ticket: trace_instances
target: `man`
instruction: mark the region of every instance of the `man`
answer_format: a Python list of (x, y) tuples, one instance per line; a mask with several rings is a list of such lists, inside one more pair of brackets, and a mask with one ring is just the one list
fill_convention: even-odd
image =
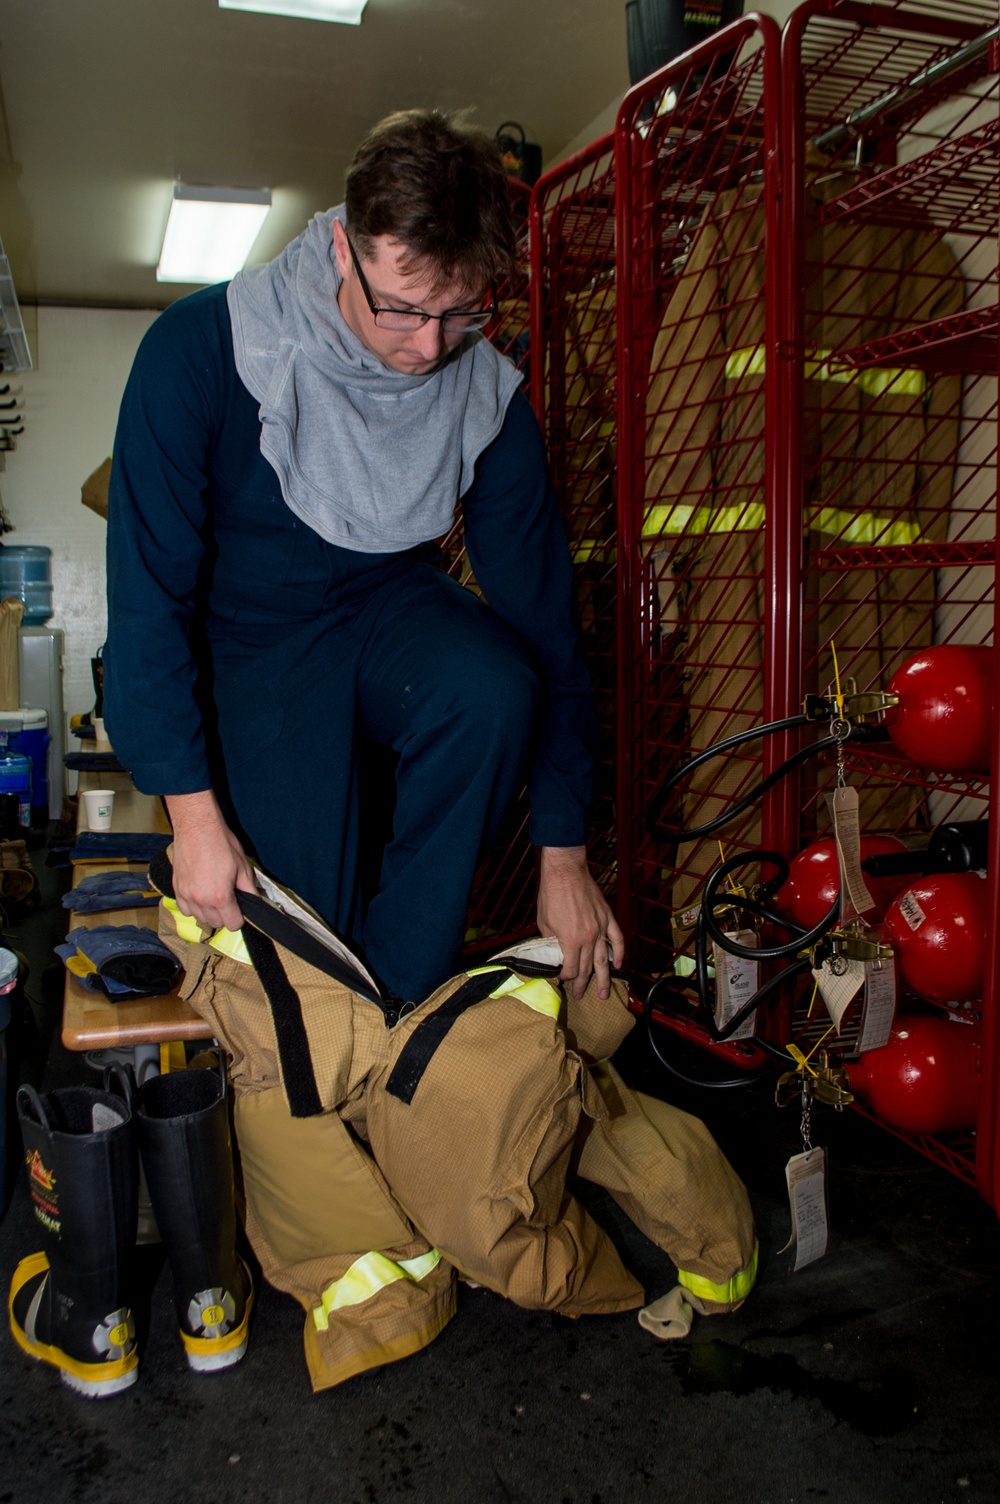
[[(109, 512), (109, 634), (105, 657), (105, 719), (117, 752), (141, 790), (164, 794), (174, 831), (174, 889), (181, 910), (209, 926), (241, 927), (235, 891), (255, 886), (246, 849), (362, 949), (381, 982), (402, 999), (420, 999), (457, 969), (473, 872), (527, 778), (539, 861), (538, 928), (562, 943), (565, 977), (581, 995), (592, 973), (607, 996), (610, 958), (623, 963), (623, 937), (587, 868), (584, 840), (591, 773), (591, 707), (574, 622), (572, 571), (537, 428), (513, 367), (482, 338), (499, 283), (514, 267), (507, 182), (496, 150), (484, 135), (433, 111), (390, 115), (361, 144), (347, 177), (346, 205), (316, 217), (276, 260), (174, 304), (146, 334), (125, 392), (116, 440)], [(366, 737), (398, 753), (396, 812), (376, 894), (364, 905), (359, 884), (358, 756)], [(436, 546), (461, 499), (468, 552), (488, 606), (438, 568)]]

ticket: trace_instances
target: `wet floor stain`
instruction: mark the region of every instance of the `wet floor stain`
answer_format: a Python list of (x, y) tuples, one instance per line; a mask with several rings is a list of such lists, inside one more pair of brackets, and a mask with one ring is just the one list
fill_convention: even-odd
[(920, 1420), (913, 1377), (901, 1369), (885, 1371), (877, 1378), (858, 1383), (809, 1374), (790, 1354), (761, 1355), (719, 1340), (694, 1345), (684, 1351), (685, 1362), (679, 1374), (682, 1389), (687, 1395), (728, 1393), (739, 1397), (765, 1390), (820, 1402), (837, 1421), (846, 1423), (868, 1437), (894, 1436)]

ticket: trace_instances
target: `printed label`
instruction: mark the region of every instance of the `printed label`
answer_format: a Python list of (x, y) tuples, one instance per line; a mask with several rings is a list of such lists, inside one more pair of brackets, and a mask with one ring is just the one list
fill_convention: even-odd
[[(752, 997), (759, 985), (759, 962), (732, 955), (713, 942), (713, 954), (716, 982), (715, 1020), (717, 1028), (722, 1029)], [(727, 1037), (731, 1040), (751, 1038), (754, 1033), (756, 1009)], [(725, 931), (727, 938), (748, 949), (756, 947), (756, 933), (750, 929), (734, 932)]]
[(896, 900), (899, 911), (911, 930), (916, 931), (926, 921), (926, 915), (912, 892), (907, 891)]
[(54, 1172), (46, 1168), (37, 1150), (31, 1150), (25, 1157), (31, 1199), (36, 1217), (47, 1229), (57, 1235), (61, 1234), (61, 1220), (59, 1212), (58, 1197)]

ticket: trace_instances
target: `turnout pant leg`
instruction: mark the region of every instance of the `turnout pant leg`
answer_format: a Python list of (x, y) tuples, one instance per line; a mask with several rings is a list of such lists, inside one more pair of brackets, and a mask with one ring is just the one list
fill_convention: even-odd
[(325, 1389), (377, 1366), (411, 1355), (434, 1339), (455, 1312), (454, 1269), (414, 1230), (391, 1195), (374, 1161), (335, 1113), (293, 1119), (280, 1088), (267, 1091), (244, 1093), (235, 1099), (235, 1121), (246, 1199), (246, 1231), (267, 1280), (299, 1301), (304, 1311), (304, 1350), (313, 1390)]
[(702, 1121), (662, 1101), (631, 1092), (608, 1061), (590, 1069), (608, 1110), (604, 1117), (582, 1119), (577, 1138), (575, 1168), (580, 1175), (606, 1188), (635, 1224), (675, 1262), (681, 1284), (701, 1299), (700, 1309), (720, 1312), (739, 1305), (752, 1288), (756, 1267), (756, 1244), (753, 1219), (747, 1192)]

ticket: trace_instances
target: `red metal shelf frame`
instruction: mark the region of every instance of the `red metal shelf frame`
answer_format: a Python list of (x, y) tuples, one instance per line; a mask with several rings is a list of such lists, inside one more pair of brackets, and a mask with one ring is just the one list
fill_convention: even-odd
[[(686, 943), (671, 921), (714, 860), (706, 842), (665, 848), (646, 831), (645, 810), (668, 772), (701, 746), (751, 724), (792, 714), (829, 676), (832, 633), (843, 673), (880, 687), (913, 650), (932, 641), (984, 640), (992, 635), (995, 540), (983, 536), (996, 488), (998, 140), (995, 41), (943, 78), (940, 65), (996, 25), (995, 8), (957, 0), (878, 5), (805, 0), (779, 37), (769, 20), (747, 16), (629, 92), (615, 124), (617, 251), (618, 665), (617, 904), (639, 993), (683, 958)], [(917, 835), (935, 821), (990, 808), (989, 780), (933, 777), (880, 747), (847, 756), (869, 826)], [(984, 1079), (976, 1138), (908, 1141), (1000, 1206), (1000, 1050), (994, 1000), (1000, 969), (1000, 934), (995, 933), (983, 1003)], [(762, 844), (790, 855), (823, 823), (822, 795), (836, 772), (830, 762), (787, 780), (724, 833), (728, 852)], [(789, 732), (762, 748), (753, 745), (675, 800), (678, 826), (717, 814), (798, 746)], [(995, 914), (1000, 876), (1000, 820), (993, 820), (990, 885)], [(788, 1013), (767, 1025), (779, 1036), (802, 1022)], [(670, 1027), (697, 1038), (698, 1026), (682, 1016)]]

